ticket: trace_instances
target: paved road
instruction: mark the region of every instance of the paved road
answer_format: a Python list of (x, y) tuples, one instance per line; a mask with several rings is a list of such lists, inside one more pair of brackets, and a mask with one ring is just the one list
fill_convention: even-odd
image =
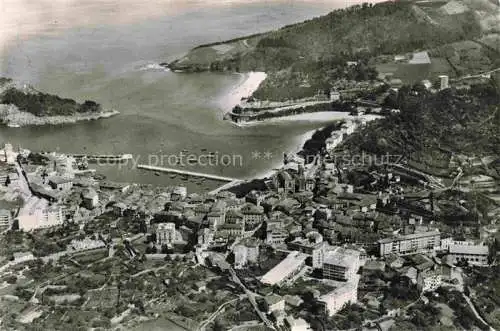
[(464, 298), (468, 304), (472, 311), (476, 317), (478, 319), (488, 327), (490, 331), (495, 331), (495, 329), (490, 326), (480, 315), (477, 311), (470, 298), (467, 296), (462, 291), (462, 294)]
[(276, 330), (276, 329), (272, 323), (268, 320), (266, 316), (258, 307), (257, 303), (255, 299), (255, 294), (246, 288), (246, 287), (241, 281), (232, 267), (230, 267), (229, 270), (234, 282), (238, 284), (244, 291), (250, 302), (254, 308), (254, 309), (259, 316), (266, 325), (268, 327), (274, 330)]
[(225, 308), (228, 305), (240, 300), (240, 298), (236, 298), (228, 301), (220, 305), (215, 312), (211, 314), (209, 318), (202, 322), (198, 328), (199, 331), (204, 331), (207, 325), (211, 323)]

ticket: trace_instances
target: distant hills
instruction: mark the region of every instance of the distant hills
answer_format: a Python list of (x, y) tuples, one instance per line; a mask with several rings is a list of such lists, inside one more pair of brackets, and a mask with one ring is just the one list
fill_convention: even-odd
[[(268, 72), (268, 78), (254, 95), (256, 98), (279, 100), (309, 96), (322, 89), (329, 89), (335, 80), (344, 78), (351, 79), (353, 74), (347, 69), (347, 63), (357, 61), (362, 67), (362, 72), (368, 68), (378, 69), (378, 65), (389, 62), (384, 56), (409, 53), (420, 50), (435, 50), (438, 65), (428, 72), (450, 71), (450, 76), (461, 74), (446, 58), (453, 57), (454, 49), (442, 48), (446, 45), (469, 40), (478, 40), (489, 34), (500, 33), (498, 18), (494, 11), (499, 8), (487, 0), (455, 0), (453, 1), (399, 1), (358, 5), (344, 9), (334, 11), (324, 16), (284, 27), (278, 30), (196, 47), (185, 56), (168, 64), (172, 70), (193, 72), (202, 71), (234, 71), (238, 72), (263, 71)], [(485, 57), (484, 62), (492, 68), (494, 60), (498, 58), (498, 48), (495, 52), (495, 39), (489, 39), (479, 47), (488, 47), (487, 51), (479, 51), (480, 55)], [(367, 79), (367, 75), (362, 74), (355, 79)]]

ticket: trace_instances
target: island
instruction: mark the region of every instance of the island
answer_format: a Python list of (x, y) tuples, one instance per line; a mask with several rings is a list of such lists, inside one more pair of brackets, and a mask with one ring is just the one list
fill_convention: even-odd
[(118, 114), (119, 112), (115, 110), (103, 110), (100, 104), (89, 100), (79, 103), (72, 99), (64, 98), (38, 91), (30, 86), (19, 87), (12, 79), (0, 77), (0, 122), (10, 127), (20, 127), (30, 125), (53, 125), (71, 123), (86, 120), (94, 120), (102, 118), (107, 118)]

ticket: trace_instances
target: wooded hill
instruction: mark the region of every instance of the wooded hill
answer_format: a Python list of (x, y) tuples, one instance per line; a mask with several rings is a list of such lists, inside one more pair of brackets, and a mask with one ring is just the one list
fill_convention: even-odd
[(300, 23), (287, 26), (275, 31), (197, 47), (189, 52), (186, 56), (169, 64), (172, 69), (187, 71), (266, 71), (269, 75), (267, 80), (254, 95), (262, 99), (284, 99), (288, 97), (300, 97), (329, 87), (334, 79), (346, 78), (346, 61), (359, 61), (366, 64), (370, 58), (384, 54), (397, 54), (434, 48), (445, 44), (480, 37), (481, 27), (474, 11), (453, 15), (453, 19), (436, 8), (427, 8), (423, 10), (410, 1), (396, 1), (376, 4), (364, 4), (334, 11), (324, 16)]

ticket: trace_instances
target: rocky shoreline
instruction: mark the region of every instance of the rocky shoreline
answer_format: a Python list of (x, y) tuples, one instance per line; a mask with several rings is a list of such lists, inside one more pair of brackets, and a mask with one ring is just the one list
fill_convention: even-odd
[(47, 125), (55, 125), (75, 123), (81, 121), (102, 119), (111, 117), (119, 114), (119, 112), (115, 110), (105, 111), (94, 113), (82, 113), (66, 116), (43, 116), (45, 117), (36, 116), (30, 113), (19, 110), (15, 105), (0, 105), (0, 122), (10, 127), (36, 126)]

